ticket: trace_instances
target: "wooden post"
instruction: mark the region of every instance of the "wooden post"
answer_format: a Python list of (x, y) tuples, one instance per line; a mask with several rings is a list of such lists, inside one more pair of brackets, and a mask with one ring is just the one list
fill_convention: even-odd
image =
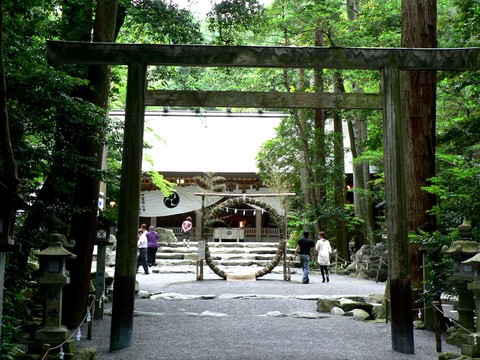
[(434, 310), (434, 321), (436, 344), (436, 348), (437, 352), (442, 352), (441, 334), (442, 332), (442, 314), (440, 310), (440, 303), (441, 302), (437, 301), (432, 302), (432, 303)]
[(204, 261), (206, 257), (206, 249), (207, 245), (205, 240), (201, 240), (199, 241), (198, 242), (198, 254), (196, 264), (196, 281), (200, 281), (204, 279), (203, 270)]
[(105, 242), (97, 242), (97, 257), (96, 280), (96, 287), (95, 285), (96, 290), (95, 294), (96, 296), (96, 300), (99, 304), (97, 311), (95, 311), (95, 319), (99, 320), (103, 319), (104, 313), (104, 306), (103, 306), (105, 291), (105, 279), (106, 257), (106, 246)]
[(382, 257), (380, 257), (379, 264), (376, 275), (376, 283), (378, 283), (379, 279), (379, 275), (382, 264)]
[(87, 339), (90, 340), (92, 339), (93, 326), (93, 322), (95, 314), (95, 307), (96, 299), (95, 295), (90, 295), (89, 298), (89, 302), (91, 305), (89, 309), (90, 315), (90, 321), (88, 322), (87, 335)]
[(128, 67), (127, 94), (124, 133), (124, 143), (122, 163), (122, 172), (119, 203), (117, 248), (114, 281), (115, 286), (113, 296), (110, 341), (110, 351), (123, 349), (132, 346), (135, 285), (136, 261), (136, 246), (140, 200), (140, 185), (143, 145), (145, 92), (146, 88), (146, 63), (133, 62)]
[(388, 242), (389, 270), (390, 288), (392, 343), (393, 350), (403, 353), (410, 354), (414, 353), (413, 329), (410, 282), (408, 276), (408, 237), (406, 193), (406, 171), (405, 146), (404, 142), (406, 138), (404, 124), (402, 123), (401, 104), (400, 72), (398, 67), (383, 67), (382, 72), (383, 114), (383, 129), (386, 201), (386, 219)]

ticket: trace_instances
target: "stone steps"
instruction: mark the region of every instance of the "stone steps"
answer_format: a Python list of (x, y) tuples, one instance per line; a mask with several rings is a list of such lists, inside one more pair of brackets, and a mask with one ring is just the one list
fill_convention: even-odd
[[(225, 242), (219, 243), (215, 243), (209, 242), (209, 247), (210, 253), (216, 265), (221, 266), (263, 267), (269, 263), (274, 257), (278, 247), (278, 243), (269, 243), (239, 242), (229, 243)], [(157, 262), (157, 266), (178, 266), (195, 265), (198, 254), (198, 242), (190, 242), (189, 248), (183, 246), (183, 243), (159, 243), (159, 248), (156, 255)], [(294, 249), (288, 249), (286, 254), (293, 255)]]

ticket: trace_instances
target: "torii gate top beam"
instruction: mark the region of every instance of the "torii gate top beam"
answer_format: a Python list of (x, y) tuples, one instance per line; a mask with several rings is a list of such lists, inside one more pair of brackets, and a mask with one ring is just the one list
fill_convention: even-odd
[(478, 70), (480, 66), (480, 48), (444, 49), (398, 48), (357, 48), (293, 47), (231, 46), (196, 45), (163, 45), (139, 44), (90, 43), (59, 41), (48, 41), (47, 51), (48, 61), (52, 64), (66, 63), (108, 65), (127, 65), (135, 62), (150, 65), (179, 66), (232, 67), (306, 68), (366, 69), (377, 70), (391, 66), (401, 69), (414, 70)]

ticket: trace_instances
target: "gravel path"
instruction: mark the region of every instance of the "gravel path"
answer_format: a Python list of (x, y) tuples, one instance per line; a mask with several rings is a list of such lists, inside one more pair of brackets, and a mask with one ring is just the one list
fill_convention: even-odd
[[(331, 275), (329, 283), (322, 283), (320, 274), (312, 273), (310, 285), (301, 284), (301, 273), (293, 273), (291, 282), (285, 282), (281, 273), (269, 274), (255, 281), (226, 281), (219, 278), (207, 268), (204, 281), (196, 281), (196, 275), (187, 270), (183, 273), (163, 273), (137, 274), (140, 291), (152, 294), (172, 295), (171, 299), (142, 299), (138, 297), (135, 303), (133, 346), (119, 351), (109, 352), (110, 316), (94, 323), (92, 340), (81, 340), (76, 347), (96, 347), (98, 359), (230, 359), (315, 359), (330, 360), (353, 359), (360, 360), (387, 359), (438, 359), (434, 333), (422, 330), (414, 330), (415, 355), (408, 355), (395, 352), (391, 349), (391, 325), (386, 323), (358, 322), (349, 317), (317, 313), (315, 300), (321, 295), (358, 295), (383, 294), (385, 284), (372, 281), (355, 279), (338, 275)], [(460, 353), (459, 348), (446, 344), (443, 338), (442, 351)], [(111, 304), (106, 304), (107, 313)]]

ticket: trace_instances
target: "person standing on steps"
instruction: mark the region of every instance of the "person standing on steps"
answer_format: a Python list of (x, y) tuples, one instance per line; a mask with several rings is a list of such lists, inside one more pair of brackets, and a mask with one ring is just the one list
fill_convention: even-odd
[(188, 249), (189, 247), (189, 241), (193, 226), (191, 217), (187, 217), (185, 221), (183, 221), (181, 228), (182, 228), (183, 244), (184, 248), (186, 245)]
[(141, 264), (143, 267), (145, 275), (149, 275), (149, 270), (146, 255), (147, 257), (147, 250), (148, 240), (146, 235), (141, 228), (140, 230), (139, 228), (138, 234), (137, 249), (138, 247), (137, 266), (137, 273), (140, 266)]
[(149, 230), (146, 234), (147, 240), (148, 240), (147, 251), (147, 262), (149, 266), (157, 265), (156, 264), (156, 255), (158, 248), (158, 235), (153, 226), (149, 226)]
[(329, 274), (330, 256), (332, 252), (331, 246), (328, 240), (327, 240), (325, 232), (320, 231), (318, 235), (319, 239), (316, 244), (315, 248), (318, 254), (318, 261), (323, 279), (322, 283), (329, 282)]
[(299, 239), (294, 253), (294, 259), (298, 253), (299, 254), (300, 262), (303, 271), (302, 284), (309, 284), (309, 267), (310, 257), (312, 250), (315, 250), (315, 242), (309, 238), (309, 234), (308, 230), (303, 232), (303, 237)]

